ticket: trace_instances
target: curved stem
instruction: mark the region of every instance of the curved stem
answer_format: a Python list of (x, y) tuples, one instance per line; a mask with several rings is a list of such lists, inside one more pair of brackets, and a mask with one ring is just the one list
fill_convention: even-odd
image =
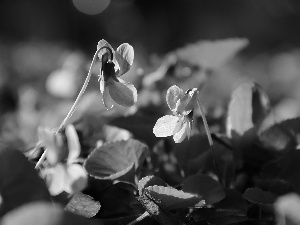
[(201, 113), (201, 115), (204, 125), (205, 130), (208, 138), (209, 144), (211, 146), (213, 146), (213, 142), (209, 128), (208, 123), (207, 125), (207, 121), (204, 114), (204, 110), (201, 104), (198, 95), (197, 98), (197, 103)]
[[(73, 105), (69, 111), (67, 115), (61, 124), (56, 132), (56, 134), (59, 133), (61, 133), (64, 128), (74, 112), (85, 91), (88, 85), (89, 81), (91, 77), (93, 64), (95, 63), (97, 56), (97, 55), (101, 49), (102, 50), (104, 47), (98, 49), (97, 50), (94, 55), (89, 69), (88, 74), (82, 87)], [(47, 148), (43, 153), (42, 155), (35, 166), (36, 169), (40, 167), (41, 164), (44, 160), (46, 156)], [(105, 48), (107, 48), (106, 46)]]
[(149, 216), (149, 214), (146, 210), (143, 214), (131, 222), (126, 225), (134, 225), (141, 221), (145, 218)]
[(104, 48), (99, 48), (95, 53), (89, 69), (88, 74), (82, 87), (73, 105), (65, 118), (56, 132), (56, 134), (62, 132), (62, 131), (65, 127), (68, 121), (71, 117), (75, 110), (87, 87), (92, 73), (92, 69), (93, 65), (96, 60), (97, 55), (101, 49), (103, 49)]

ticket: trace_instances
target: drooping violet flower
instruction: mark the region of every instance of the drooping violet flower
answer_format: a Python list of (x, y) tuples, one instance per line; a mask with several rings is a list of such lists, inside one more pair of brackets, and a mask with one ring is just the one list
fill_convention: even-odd
[(50, 193), (55, 196), (63, 192), (64, 191), (71, 194), (81, 191), (87, 186), (87, 173), (82, 165), (78, 164), (79, 160), (80, 150), (81, 152), (79, 140), (75, 129), (73, 125), (68, 124), (65, 131), (66, 135), (64, 139), (62, 133), (56, 133), (46, 128), (39, 128), (38, 132), (40, 141), (42, 146), (47, 149), (46, 156), (47, 161), (49, 165), (41, 171), (42, 176), (44, 176)]
[(193, 116), (193, 112), (194, 108), (198, 105), (201, 111), (202, 117), (210, 144), (212, 146), (212, 141), (207, 123), (203, 113), (203, 110), (199, 101), (198, 94), (198, 88), (189, 89), (185, 94), (182, 89), (175, 85), (172, 85), (168, 90), (166, 96), (166, 100), (169, 107), (173, 113), (173, 115), (167, 115), (162, 117), (158, 119), (153, 129), (153, 133), (154, 133), (156, 137), (162, 137), (173, 136), (175, 143), (181, 143), (186, 137), (190, 138), (192, 128)]
[(124, 43), (119, 46), (115, 52), (114, 50), (108, 42), (102, 39), (99, 42), (97, 47), (99, 51), (98, 55), (101, 62), (100, 77), (99, 76), (100, 86), (100, 90), (103, 97), (103, 103), (107, 109), (112, 108), (115, 103), (122, 106), (129, 107), (133, 106), (137, 100), (137, 91), (135, 87), (131, 83), (127, 83), (119, 77), (129, 71), (134, 59), (134, 50), (132, 46), (127, 43)]

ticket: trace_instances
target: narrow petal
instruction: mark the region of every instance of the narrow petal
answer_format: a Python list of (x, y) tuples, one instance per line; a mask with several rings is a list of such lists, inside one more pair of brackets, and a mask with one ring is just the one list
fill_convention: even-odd
[(175, 109), (177, 101), (183, 97), (184, 95), (184, 93), (182, 89), (175, 85), (172, 86), (167, 90), (166, 99), (168, 105), (171, 110)]
[(74, 164), (67, 166), (66, 172), (67, 174), (67, 181), (65, 186), (64, 189), (66, 192), (71, 194), (74, 193), (81, 191), (87, 186), (87, 174), (85, 170), (81, 165), (77, 164)]
[(178, 124), (177, 122), (176, 126), (173, 131), (173, 135), (174, 135), (180, 131), (181, 130), (184, 123), (184, 117), (178, 117)]
[(188, 139), (189, 140), (191, 135), (192, 125), (192, 120), (188, 119), (187, 120), (187, 124), (186, 131)]
[(109, 93), (109, 89), (110, 89), (109, 85), (105, 83), (104, 86), (104, 90), (102, 98), (103, 98), (103, 104), (105, 105), (106, 109), (110, 109), (114, 106), (114, 102)]
[(184, 96), (177, 101), (176, 105), (176, 109), (175, 109), (178, 113), (186, 115), (190, 113), (194, 108), (196, 103), (197, 97), (197, 88), (193, 88), (193, 89), (188, 91), (188, 92), (184, 94)]
[(49, 175), (48, 173), (46, 179), (48, 186), (48, 187), (50, 194), (54, 196), (58, 195), (63, 192), (65, 184), (65, 180), (67, 179), (65, 168), (62, 164), (59, 163), (54, 167), (50, 169), (49, 170)]
[(192, 97), (191, 98), (187, 104), (185, 109), (186, 111), (190, 111), (194, 109), (195, 108), (198, 95), (198, 89), (196, 88), (192, 88), (194, 89), (190, 90), (188, 94)]
[(136, 103), (137, 99), (137, 91), (135, 87), (131, 83), (127, 83), (120, 79), (117, 79), (120, 81), (118, 82), (114, 80), (110, 79), (109, 82), (109, 93), (112, 99), (118, 104), (122, 106), (129, 107), (133, 106)]
[(74, 125), (71, 124), (67, 125), (67, 126), (65, 131), (67, 139), (69, 155), (68, 153), (68, 162), (73, 162), (79, 157), (80, 153), (81, 150), (78, 136), (75, 128)]
[(104, 88), (105, 84), (103, 75), (100, 75), (99, 81), (100, 85), (100, 91), (102, 95), (104, 92)]
[(175, 128), (178, 122), (178, 117), (171, 115), (167, 115), (158, 119), (153, 129), (153, 133), (154, 133), (156, 137), (164, 137), (171, 136), (173, 135), (173, 131)]
[(179, 131), (173, 135), (173, 140), (174, 138), (175, 143), (180, 143), (184, 140), (187, 135), (187, 126), (188, 126), (187, 122), (184, 122), (183, 125)]
[(46, 128), (39, 128), (38, 131), (39, 140), (40, 140), (44, 148), (47, 149), (46, 157), (48, 162), (52, 165), (56, 164), (62, 160), (67, 156), (67, 152), (65, 148), (63, 148), (63, 138), (61, 134), (55, 134), (55, 132)]
[(120, 68), (120, 72), (119, 72), (118, 76), (120, 76), (129, 71), (130, 68), (133, 63), (134, 57), (134, 50), (132, 46), (127, 43), (123, 43), (118, 47), (116, 53), (115, 51), (115, 56)]
[[(102, 55), (108, 52), (109, 52), (110, 55), (112, 53), (114, 53), (114, 49), (112, 47), (106, 40), (103, 39), (99, 41), (97, 47), (97, 49), (103, 48), (98, 54), (98, 56), (100, 60), (101, 62), (102, 60)], [(111, 51), (111, 53), (110, 54), (109, 49), (108, 51), (109, 48)], [(107, 48), (108, 48), (107, 50), (106, 48)]]

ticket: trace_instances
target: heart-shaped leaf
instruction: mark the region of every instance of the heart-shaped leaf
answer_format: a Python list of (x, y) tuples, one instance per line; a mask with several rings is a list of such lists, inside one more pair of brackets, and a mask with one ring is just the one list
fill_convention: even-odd
[[(148, 151), (148, 147), (140, 141), (132, 139), (125, 141), (121, 141), (109, 143), (102, 146), (94, 150), (88, 157), (84, 163), (84, 166), (89, 175), (94, 177), (98, 179), (109, 179), (111, 180), (116, 179), (130, 172), (134, 177), (134, 172), (144, 160)], [(127, 181), (132, 183), (132, 178)]]
[(286, 150), (290, 150), (294, 149), (297, 145), (297, 141), (295, 135), (293, 135), (292, 130), (285, 126), (284, 127), (284, 123), (278, 123), (280, 124), (276, 124), (265, 130), (260, 133), (259, 138), (260, 141), (266, 148), (270, 148), (279, 151)]
[(221, 210), (224, 211), (232, 212), (233, 215), (234, 213), (235, 212), (242, 212), (246, 214), (248, 206), (247, 201), (243, 197), (241, 193), (233, 189), (225, 189), (226, 197), (220, 201), (214, 204), (214, 207), (219, 209), (223, 209)]
[(55, 208), (52, 203), (45, 203), (40, 202), (38, 203), (33, 203), (22, 206), (12, 211), (5, 215), (1, 221), (1, 225), (32, 225), (36, 224), (41, 225), (64, 225), (68, 224), (77, 225), (91, 225), (92, 221), (88, 220), (88, 219), (78, 215), (75, 215), (69, 212), (64, 211), (59, 205), (55, 205)]
[(258, 188), (248, 188), (244, 194), (243, 195), (244, 198), (248, 200), (248, 201), (253, 203), (264, 204), (268, 205), (273, 204), (278, 196), (270, 192), (264, 191), (262, 189)]
[[(181, 143), (176, 144), (174, 148), (174, 152), (175, 156), (178, 161), (179, 164), (184, 171), (184, 172), (187, 176), (191, 174), (195, 174), (200, 168), (198, 167), (202, 167), (205, 165), (197, 163), (197, 167), (198, 168), (191, 172), (191, 168), (190, 164), (191, 160), (195, 160), (197, 157), (206, 152), (209, 150), (209, 144), (206, 135), (193, 135), (190, 139), (189, 141), (184, 141)], [(201, 146), (201, 148), (198, 147)]]
[(146, 189), (154, 199), (159, 200), (166, 208), (170, 210), (189, 207), (193, 207), (197, 204), (204, 204), (204, 202), (200, 203), (202, 199), (192, 194), (177, 190), (177, 189), (171, 187), (167, 187), (154, 185), (155, 186), (150, 186), (146, 188)]
[(0, 191), (2, 199), (1, 207), (0, 211), (0, 215), (2, 215), (13, 209), (18, 207), (24, 204), (37, 201), (50, 201), (50, 195), (47, 188), (45, 183), (38, 175), (32, 164), (30, 164), (23, 154), (19, 151), (15, 149), (5, 148), (2, 146), (0, 146)]
[(212, 41), (200, 41), (194, 44), (189, 45), (176, 51), (176, 55), (181, 59), (189, 60), (189, 62), (199, 66), (200, 68), (211, 69), (216, 69), (225, 63), (233, 57), (237, 52), (246, 47), (249, 43), (247, 39), (237, 38), (230, 38), (228, 39)]
[(140, 181), (139, 179), (138, 185), (139, 195), (141, 195), (143, 190), (144, 189), (150, 186), (155, 186), (153, 185), (168, 187), (167, 183), (165, 182), (160, 178), (152, 175), (153, 176), (147, 176), (143, 178)]
[(158, 118), (156, 116), (136, 115), (132, 115), (134, 116), (120, 117), (115, 119), (110, 122), (109, 124), (115, 126), (125, 129), (129, 131), (133, 134), (135, 138), (144, 142), (150, 147), (152, 147), (157, 141), (157, 139), (153, 133), (153, 128)]
[(69, 211), (82, 216), (90, 218), (96, 215), (100, 209), (101, 206), (99, 202), (98, 201), (94, 201), (92, 197), (88, 195), (82, 194), (84, 193), (78, 193), (74, 194), (69, 202), (65, 208), (65, 210)]
[(200, 175), (196, 175), (188, 177), (183, 183), (183, 185), (182, 190), (189, 193), (196, 195), (200, 198), (202, 198), (205, 200), (206, 204), (213, 204), (223, 199), (226, 195), (223, 188), (220, 183), (213, 179), (209, 176), (208, 175), (204, 175), (198, 174)]
[(268, 97), (258, 84), (251, 82), (241, 84), (237, 89), (235, 89), (231, 96), (231, 100), (229, 106), (227, 120), (227, 134), (230, 138), (231, 136), (236, 135), (242, 136), (245, 132), (249, 130), (255, 126), (260, 126), (266, 116), (270, 110), (270, 105)]
[(300, 151), (291, 151), (278, 160), (269, 163), (264, 166), (261, 172), (261, 175), (263, 179), (272, 179), (277, 178), (282, 179), (288, 182), (294, 189), (294, 191), (299, 192), (300, 190), (300, 182), (299, 178), (300, 174)]

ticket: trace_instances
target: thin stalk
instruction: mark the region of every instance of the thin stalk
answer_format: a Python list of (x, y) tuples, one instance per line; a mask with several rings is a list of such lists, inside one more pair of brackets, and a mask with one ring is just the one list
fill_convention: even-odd
[(150, 215), (146, 210), (143, 214), (131, 222), (126, 225), (134, 225), (141, 221), (145, 218), (149, 216)]
[(199, 107), (201, 114), (205, 129), (208, 139), (209, 143), (212, 153), (213, 163), (220, 181), (223, 182), (223, 177), (219, 166), (218, 165), (216, 158), (216, 154), (213, 147), (213, 142), (210, 131), (208, 126), (207, 121), (204, 114), (204, 110), (200, 102), (199, 96), (197, 96), (197, 103)]
[(204, 114), (204, 110), (201, 104), (198, 95), (197, 98), (197, 103), (201, 113), (201, 115), (204, 125), (205, 130), (208, 138), (209, 144), (211, 146), (213, 146), (213, 142), (209, 128), (207, 121)]
[[(64, 120), (63, 120), (61, 124), (56, 132), (56, 134), (61, 133), (62, 131), (65, 127), (67, 123), (73, 114), (76, 108), (84, 93), (87, 87), (92, 74), (92, 68), (96, 60), (98, 52), (104, 48), (99, 48), (95, 53), (92, 60), (88, 73), (88, 74), (82, 87), (74, 103), (68, 113)], [(44, 160), (46, 156), (47, 148), (43, 153), (42, 155), (35, 166), (36, 169), (40, 167), (41, 164)]]
[(101, 49), (103, 49), (104, 48), (99, 48), (95, 53), (89, 69), (88, 74), (82, 87), (73, 105), (67, 115), (56, 132), (56, 134), (61, 132), (64, 128), (74, 112), (86, 89), (88, 85), (92, 72), (92, 68), (94, 63), (95, 63), (97, 56), (97, 55)]

